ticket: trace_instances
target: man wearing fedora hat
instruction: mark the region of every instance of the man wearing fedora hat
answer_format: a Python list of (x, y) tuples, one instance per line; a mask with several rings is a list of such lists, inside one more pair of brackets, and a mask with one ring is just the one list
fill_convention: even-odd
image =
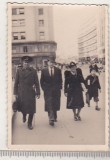
[(30, 66), (30, 62), (32, 62), (32, 57), (28, 56), (23, 56), (22, 59), (23, 67), (19, 69), (18, 70), (16, 74), (15, 82), (14, 87), (14, 92), (15, 98), (17, 98), (20, 108), (21, 113), (22, 111), (23, 117), (23, 122), (26, 122), (26, 115), (29, 114), (28, 119), (28, 127), (29, 129), (33, 129), (32, 122), (34, 113), (36, 112), (36, 103), (35, 99), (37, 95), (37, 98), (40, 98), (40, 90), (38, 77), (35, 69), (31, 67)]
[(57, 120), (57, 111), (61, 110), (60, 109), (60, 101), (62, 85), (62, 77), (61, 70), (55, 67), (54, 64), (55, 62), (53, 58), (51, 57), (49, 57), (48, 62), (48, 67), (43, 69), (41, 73), (41, 81), (40, 79), (42, 89), (44, 92), (45, 107), (45, 111), (49, 112), (48, 113), (49, 119), (49, 124), (52, 126), (54, 126), (54, 122), (58, 121)]

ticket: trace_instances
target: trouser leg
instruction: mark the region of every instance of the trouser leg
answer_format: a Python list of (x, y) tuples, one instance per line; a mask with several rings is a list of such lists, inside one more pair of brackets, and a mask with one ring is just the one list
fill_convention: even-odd
[(23, 121), (25, 124), (26, 120), (26, 116), (27, 114), (26, 113), (22, 113), (23, 115)]
[(91, 98), (89, 94), (90, 93), (86, 93), (86, 102), (88, 105), (89, 108), (90, 106), (90, 98)]
[(54, 121), (54, 111), (52, 109), (48, 111), (49, 121)]
[(28, 119), (28, 125), (32, 125), (33, 115), (35, 114), (29, 114)]
[(57, 111), (54, 111), (54, 119), (57, 120)]
[(26, 113), (22, 113), (24, 118), (25, 116), (26, 118)]
[[(54, 121), (54, 112), (53, 105), (52, 100), (53, 102), (53, 98), (50, 94), (50, 97), (48, 97), (48, 111), (49, 121)], [(52, 93), (51, 92), (51, 94), (52, 94)]]

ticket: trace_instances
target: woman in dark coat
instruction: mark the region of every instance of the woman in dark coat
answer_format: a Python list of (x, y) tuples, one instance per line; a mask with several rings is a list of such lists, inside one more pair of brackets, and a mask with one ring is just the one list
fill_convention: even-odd
[(81, 69), (79, 68), (77, 68), (76, 64), (73, 62), (71, 62), (70, 65), (70, 70), (71, 70), (69, 75), (67, 80), (66, 78), (65, 81), (64, 88), (65, 96), (67, 96), (67, 109), (72, 109), (74, 114), (74, 118), (76, 120), (74, 121), (81, 120), (80, 113), (81, 109), (84, 107), (83, 94), (83, 89), (81, 83), (84, 83), (85, 84)]

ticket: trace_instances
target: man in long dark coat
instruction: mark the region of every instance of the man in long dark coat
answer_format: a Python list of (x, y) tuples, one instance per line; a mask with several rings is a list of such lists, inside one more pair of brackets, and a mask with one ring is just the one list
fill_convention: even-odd
[(14, 87), (14, 92), (15, 98), (18, 100), (19, 108), (20, 106), (19, 111), (21, 111), (23, 115), (23, 122), (26, 122), (26, 115), (29, 114), (28, 119), (28, 127), (29, 129), (33, 129), (32, 122), (34, 113), (36, 112), (36, 95), (38, 99), (39, 97), (40, 99), (40, 90), (38, 78), (36, 70), (31, 67), (30, 66), (30, 62), (32, 61), (32, 57), (27, 56), (23, 56), (25, 57), (22, 57), (23, 64), (23, 68), (19, 69), (18, 70), (16, 76)]
[(57, 120), (57, 111), (61, 110), (60, 109), (60, 101), (62, 85), (62, 77), (61, 70), (55, 67), (54, 64), (54, 60), (50, 56), (48, 63), (48, 67), (42, 70), (41, 75), (41, 82), (40, 80), (42, 89), (44, 92), (45, 107), (45, 111), (49, 112), (48, 113), (49, 119), (49, 124), (52, 126), (54, 126), (54, 122), (58, 121)]

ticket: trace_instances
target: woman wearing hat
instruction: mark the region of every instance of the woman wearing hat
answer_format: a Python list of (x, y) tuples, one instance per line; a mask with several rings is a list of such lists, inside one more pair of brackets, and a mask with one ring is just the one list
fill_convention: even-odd
[(77, 68), (76, 64), (73, 62), (71, 62), (70, 65), (70, 75), (69, 73), (68, 78), (65, 82), (64, 87), (64, 92), (66, 97), (67, 95), (67, 109), (72, 109), (74, 114), (74, 120), (76, 121), (81, 120), (80, 114), (81, 110), (84, 106), (83, 95), (83, 89), (81, 83), (84, 83), (85, 84), (81, 69), (79, 68)]

